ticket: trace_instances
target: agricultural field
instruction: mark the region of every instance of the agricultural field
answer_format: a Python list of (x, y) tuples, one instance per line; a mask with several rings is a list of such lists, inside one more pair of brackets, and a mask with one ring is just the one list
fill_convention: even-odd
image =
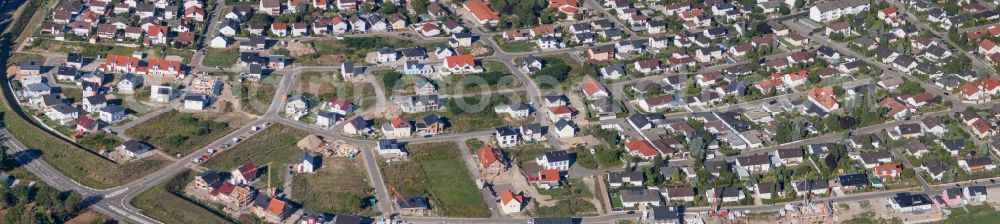
[(152, 145), (156, 148), (170, 155), (178, 154), (185, 155), (194, 151), (220, 138), (235, 129), (234, 127), (229, 124), (212, 120), (208, 118), (180, 112), (176, 110), (164, 113), (137, 126), (125, 131), (125, 134), (134, 138), (148, 143)]
[(405, 146), (410, 154), (410, 160), (403, 162), (393, 162), (381, 165), (384, 174), (389, 188), (393, 188), (395, 192), (403, 196), (412, 195), (421, 195), (429, 197), (436, 214), (441, 216), (468, 217), (488, 217), (490, 213), (486, 207), (485, 203), (472, 180), (471, 175), (465, 166), (456, 143), (452, 142), (436, 142), (407, 145)]
[(303, 151), (296, 148), (296, 143), (308, 134), (307, 132), (279, 124), (275, 124), (255, 134), (251, 137), (230, 148), (223, 151), (214, 156), (202, 165), (218, 171), (229, 171), (248, 162), (250, 162), (259, 167), (264, 166), (271, 163), (273, 169), (279, 170), (270, 175), (263, 172), (257, 182), (267, 185), (267, 176), (270, 176), (272, 185), (280, 187), (284, 179), (284, 167), (294, 163), (303, 155)]
[(322, 159), (322, 166), (317, 169), (315, 173), (307, 174), (296, 174), (292, 186), (292, 198), (296, 201), (301, 203), (305, 209), (326, 212), (334, 214), (372, 214), (372, 209), (363, 208), (365, 198), (370, 196), (373, 191), (367, 179), (367, 174), (360, 159), (349, 159), (341, 157), (327, 157)]

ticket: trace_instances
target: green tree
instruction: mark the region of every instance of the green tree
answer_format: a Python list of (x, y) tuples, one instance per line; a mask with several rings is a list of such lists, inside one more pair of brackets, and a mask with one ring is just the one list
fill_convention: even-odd
[(393, 14), (394, 13), (398, 12), (398, 8), (394, 2), (390, 1), (384, 1), (381, 6), (379, 10), (383, 15)]
[(410, 2), (412, 8), (416, 14), (427, 14), (428, 0), (413, 0)]
[(25, 212), (26, 208), (24, 204), (18, 203), (12, 207), (7, 210), (5, 215), (4, 218), (4, 223), (20, 223), (22, 217)]
[(821, 77), (816, 73), (810, 73), (808, 77), (808, 81), (813, 84), (817, 84), (821, 81)]
[(778, 8), (778, 13), (782, 15), (786, 15), (790, 13), (792, 11), (786, 6), (783, 5)]

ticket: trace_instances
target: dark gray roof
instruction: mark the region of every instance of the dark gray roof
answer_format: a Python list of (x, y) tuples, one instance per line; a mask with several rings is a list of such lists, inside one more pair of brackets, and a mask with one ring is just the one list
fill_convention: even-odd
[(749, 155), (751, 156), (747, 156), (737, 157), (736, 159), (739, 163), (741, 166), (760, 165), (766, 164), (770, 164), (771, 161), (769, 156), (767, 155)]
[(625, 177), (629, 177), (631, 181), (639, 180), (644, 180), (644, 175), (642, 172), (636, 171), (632, 171), (624, 170), (622, 171), (609, 171), (608, 174), (608, 182), (611, 183), (621, 183)]
[(510, 136), (517, 135), (517, 131), (514, 129), (510, 127), (502, 127), (500, 128), (496, 128), (496, 134), (500, 136)]
[(904, 207), (911, 207), (931, 204), (932, 202), (927, 194), (912, 194), (908, 192), (901, 192), (903, 193), (898, 193), (893, 197), (891, 199), (896, 202), (899, 206)]
[(129, 151), (133, 153), (140, 153), (148, 151), (152, 149), (151, 147), (145, 144), (135, 140), (130, 140), (123, 143), (124, 149)]
[(429, 201), (426, 197), (418, 196), (406, 196), (408, 197), (398, 198), (397, 201), (398, 206), (403, 209), (430, 209), (430, 205)]
[(653, 220), (658, 221), (677, 221), (681, 215), (681, 212), (674, 206), (656, 206), (652, 208)]
[(864, 186), (868, 184), (867, 174), (863, 173), (856, 173), (854, 174), (847, 174), (838, 176), (838, 181), (840, 182), (841, 186)]
[(634, 189), (630, 190), (623, 190), (619, 192), (622, 202), (638, 202), (659, 201), (660, 199), (660, 195), (658, 191), (654, 189)]
[(544, 155), (547, 161), (552, 162), (562, 161), (566, 161), (570, 160), (570, 157), (568, 152), (564, 150), (560, 150), (556, 151), (552, 151), (544, 153)]

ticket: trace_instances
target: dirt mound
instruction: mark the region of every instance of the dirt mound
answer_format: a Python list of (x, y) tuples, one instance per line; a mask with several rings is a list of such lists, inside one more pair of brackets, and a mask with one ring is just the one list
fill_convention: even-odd
[(286, 45), (286, 49), (289, 51), (289, 55), (293, 57), (297, 57), (315, 53), (315, 50), (309, 44), (301, 42), (290, 42)]

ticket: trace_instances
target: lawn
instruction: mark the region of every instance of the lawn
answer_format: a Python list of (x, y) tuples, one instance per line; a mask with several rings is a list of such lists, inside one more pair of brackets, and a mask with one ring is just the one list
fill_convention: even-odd
[(207, 67), (216, 67), (216, 66), (225, 68), (230, 67), (237, 62), (239, 56), (239, 52), (237, 48), (230, 48), (226, 49), (206, 49), (205, 56), (203, 61), (203, 65)]
[(506, 52), (510, 53), (514, 53), (527, 52), (534, 50), (537, 45), (531, 41), (511, 41), (509, 42), (503, 42), (499, 43), (501, 49)]
[(189, 200), (189, 199), (179, 195), (183, 193), (184, 186), (193, 179), (189, 170), (172, 178), (168, 181), (160, 185), (154, 187), (136, 196), (130, 203), (137, 208), (142, 210), (143, 214), (162, 222), (167, 223), (235, 223), (203, 205)]
[(388, 187), (393, 188), (400, 196), (419, 195), (428, 196), (431, 200), (436, 215), (452, 217), (486, 217), (490, 215), (480, 194), (477, 190), (469, 172), (465, 166), (458, 149), (458, 145), (453, 142), (437, 142), (433, 143), (410, 144), (405, 146), (410, 153), (410, 161), (382, 164)]
[(292, 190), (292, 196), (296, 202), (300, 202), (305, 209), (326, 212), (334, 214), (354, 214), (359, 215), (363, 212), (371, 213), (372, 209), (366, 209), (362, 207), (365, 198), (370, 196), (373, 189), (368, 183), (367, 174), (363, 167), (360, 160), (353, 160), (341, 157), (327, 157), (322, 160), (322, 165), (314, 174), (297, 174), (294, 178)]
[(82, 89), (78, 88), (60, 88), (61, 94), (62, 94), (64, 99), (65, 99), (70, 103), (82, 102)]
[(249, 82), (245, 82), (235, 86), (233, 94), (240, 99), (240, 104), (243, 111), (259, 115), (263, 115), (267, 110), (276, 92), (276, 84), (280, 81), (281, 77), (277, 75), (269, 75), (258, 83)]
[[(225, 171), (231, 170), (248, 162), (250, 162), (259, 167), (263, 166), (271, 162), (272, 167), (280, 171), (275, 173), (271, 177), (272, 186), (276, 186), (280, 187), (283, 182), (284, 176), (283, 167), (295, 163), (303, 155), (303, 151), (296, 148), (296, 143), (308, 134), (307, 132), (289, 127), (279, 124), (275, 124), (263, 130), (251, 137), (228, 149), (221, 152), (207, 161), (203, 165), (214, 170)], [(259, 178), (259, 182), (266, 184), (266, 178)], [(269, 174), (262, 174), (265, 177)]]
[(503, 150), (506, 155), (512, 160), (517, 163), (531, 161), (549, 151), (553, 151), (553, 149), (545, 146), (541, 144), (528, 144), (526, 145), (521, 145), (507, 149)]
[(169, 155), (179, 154), (186, 155), (222, 137), (231, 131), (235, 129), (228, 124), (211, 120), (207, 118), (198, 117), (188, 113), (184, 113), (174, 110), (162, 114), (128, 130), (126, 130), (125, 134), (134, 138), (148, 143), (160, 150)]
[(949, 209), (951, 212), (948, 219), (937, 223), (942, 224), (946, 224), (959, 223), (964, 224), (995, 223), (996, 220), (1000, 219), (1000, 212), (997, 212), (994, 208), (989, 205), (975, 205), (973, 206), (968, 206), (968, 213), (965, 209), (959, 208), (955, 208)]
[(136, 96), (128, 96), (118, 95), (123, 98), (121, 98), (122, 105), (126, 110), (126, 114), (132, 114), (138, 116), (151, 112), (158, 108), (148, 105), (142, 103), (138, 101)]

